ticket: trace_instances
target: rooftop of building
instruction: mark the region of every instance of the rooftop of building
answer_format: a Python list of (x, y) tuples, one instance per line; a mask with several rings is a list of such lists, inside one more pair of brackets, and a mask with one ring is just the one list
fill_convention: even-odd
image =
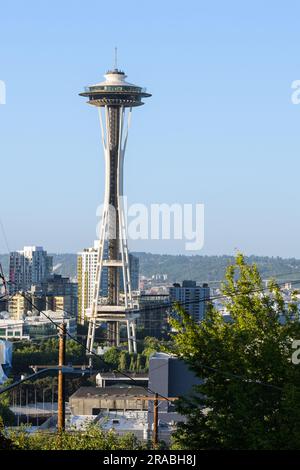
[(173, 358), (178, 359), (178, 357), (174, 354), (167, 353), (163, 352), (156, 352), (151, 355), (151, 359), (160, 359), (164, 360), (175, 359)]
[(97, 417), (94, 415), (71, 415), (66, 423), (73, 428), (79, 429), (83, 429), (87, 427), (90, 423), (97, 423), (102, 429), (109, 430), (113, 428), (119, 431), (125, 431), (142, 430), (147, 428), (147, 419), (148, 411), (143, 411), (138, 410), (136, 411), (124, 411), (120, 412), (116, 411), (112, 412), (102, 411)]
[(203, 283), (202, 285), (198, 285), (196, 281), (192, 280), (184, 280), (183, 279), (182, 284), (176, 282), (175, 284), (174, 282), (172, 287), (179, 288), (190, 288), (188, 289), (195, 288), (207, 288), (209, 287), (207, 283)]
[(118, 378), (130, 380), (132, 377), (132, 379), (139, 378), (141, 379), (142, 378), (148, 379), (149, 375), (149, 374), (141, 372), (130, 372), (125, 375), (117, 372), (112, 372), (114, 371), (110, 372), (99, 372), (97, 375), (103, 378), (108, 379), (120, 379)]
[(103, 388), (97, 387), (90, 387), (80, 387), (69, 399), (76, 398), (95, 398), (99, 397), (103, 398), (108, 397), (124, 397), (128, 396), (133, 397), (143, 396), (147, 396), (148, 392), (143, 387), (135, 386), (118, 387), (112, 386), (107, 387)]

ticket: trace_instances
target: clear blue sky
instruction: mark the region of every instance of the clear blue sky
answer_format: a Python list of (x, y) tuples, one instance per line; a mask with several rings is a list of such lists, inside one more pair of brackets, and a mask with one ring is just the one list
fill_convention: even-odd
[[(128, 80), (147, 87), (153, 94), (144, 107), (135, 109), (126, 157), (125, 188), (130, 202), (203, 202), (206, 208), (205, 245), (200, 254), (231, 254), (236, 247), (248, 254), (300, 257), (299, 183), (300, 179), (300, 106), (291, 104), (291, 82), (300, 78), (300, 4), (296, 1), (175, 1), (82, 1), (2, 1), (0, 15), (0, 79), (6, 82), (8, 103), (0, 108), (1, 199), (0, 216), (4, 225), (10, 249), (19, 249), (26, 244), (41, 244), (51, 252), (74, 252), (91, 244), (95, 236), (96, 208), (103, 196), (103, 162), (97, 114), (78, 94), (85, 85), (97, 82), (112, 64), (114, 45), (119, 47), (119, 65), (128, 73)], [(133, 249), (174, 253), (182, 249), (175, 243), (157, 242), (132, 245)], [(8, 251), (0, 230), (0, 252)]]

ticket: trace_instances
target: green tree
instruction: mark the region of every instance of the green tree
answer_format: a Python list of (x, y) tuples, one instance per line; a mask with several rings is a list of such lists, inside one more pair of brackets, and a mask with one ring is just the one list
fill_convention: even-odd
[(119, 362), (120, 352), (116, 347), (112, 347), (107, 351), (106, 351), (103, 357), (104, 361), (109, 364), (111, 369), (117, 369), (118, 367)]
[(123, 371), (127, 371), (128, 370), (129, 362), (129, 354), (125, 351), (121, 351), (119, 358), (119, 367), (118, 365), (119, 370)]
[(145, 357), (144, 366), (145, 370), (149, 370), (149, 360), (151, 355), (158, 351), (160, 351), (164, 348), (164, 343), (160, 340), (154, 337), (149, 337), (149, 336), (144, 338), (144, 349), (142, 353)]
[(0, 416), (0, 450), (14, 450), (17, 448), (15, 444), (13, 443), (11, 439), (8, 438), (4, 435), (5, 431), (4, 427), (5, 429), (4, 421), (1, 415)]
[(9, 406), (3, 403), (0, 403), (0, 418), (5, 426), (12, 426), (14, 423), (15, 416), (13, 412), (10, 410)]
[(72, 431), (74, 432), (53, 433), (53, 434), (41, 432), (32, 433), (28, 433), (25, 428), (8, 432), (9, 442), (13, 444), (18, 450), (138, 450), (144, 447), (136, 438), (133, 434), (127, 434), (120, 436), (113, 430), (106, 432), (96, 425), (90, 425), (88, 428), (80, 432)]
[(232, 320), (226, 320), (223, 315), (211, 306), (204, 321), (199, 325), (194, 323), (188, 314), (178, 307), (179, 317), (172, 320), (172, 325), (175, 329), (171, 351), (183, 359), (203, 382), (196, 387), (191, 397), (178, 400), (177, 410), (187, 418), (186, 424), (181, 423), (175, 435), (174, 448), (193, 449), (300, 449), (300, 365), (294, 365), (291, 359), (293, 352), (292, 343), (293, 339), (300, 339), (300, 326), (297, 306), (294, 299), (286, 303), (277, 285), (271, 281), (267, 292), (255, 265), (247, 265), (242, 255), (238, 254), (235, 265), (228, 267), (225, 281), (222, 286), (223, 303)]
[(130, 364), (129, 369), (131, 372), (135, 372), (137, 368), (136, 367), (137, 363), (136, 365), (136, 354), (132, 353), (130, 355)]
[[(29, 368), (32, 365), (39, 365), (43, 364), (52, 365), (56, 365), (58, 360), (58, 339), (53, 338), (42, 341), (38, 343), (22, 342), (14, 345), (13, 361), (12, 366), (12, 374), (15, 375), (26, 372), (32, 372)], [(67, 339), (66, 344), (66, 363), (79, 364), (83, 364), (87, 362), (85, 349), (79, 344), (73, 340)], [(97, 364), (98, 366), (99, 360)]]
[(144, 338), (144, 349), (143, 354), (147, 354), (155, 352), (160, 350), (162, 345), (162, 342), (156, 338), (148, 336)]
[(144, 370), (145, 362), (145, 356), (141, 355), (143, 354), (139, 354), (137, 355), (136, 368), (137, 372), (142, 372), (140, 371)]
[[(15, 416), (13, 412), (11, 411), (9, 407), (10, 403), (10, 397), (9, 392), (6, 392), (0, 395), (0, 432), (2, 426), (10, 426), (14, 424)], [(4, 383), (3, 387), (7, 386), (12, 382), (11, 378)]]

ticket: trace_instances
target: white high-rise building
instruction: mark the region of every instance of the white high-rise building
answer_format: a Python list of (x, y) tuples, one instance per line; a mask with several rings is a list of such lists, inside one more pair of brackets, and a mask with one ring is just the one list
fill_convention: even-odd
[(207, 283), (202, 285), (203, 286), (198, 286), (195, 281), (184, 280), (181, 286), (178, 282), (172, 285), (174, 286), (169, 288), (170, 303), (179, 303), (183, 308), (196, 322), (200, 322), (204, 319), (206, 310), (207, 301), (209, 301), (210, 295), (210, 289)]
[(52, 271), (52, 257), (48, 255), (46, 251), (40, 246), (25, 246), (23, 250), (10, 253), (9, 281), (10, 281), (9, 289), (11, 294), (20, 291), (26, 291), (30, 289), (32, 285), (37, 285), (48, 279)]
[(92, 303), (93, 299), (93, 292), (95, 280), (97, 263), (97, 259), (98, 247), (99, 241), (94, 241), (94, 247), (84, 249), (84, 250), (78, 253), (77, 258), (77, 267), (78, 289), (78, 322), (83, 324), (85, 319), (88, 315), (88, 311)]

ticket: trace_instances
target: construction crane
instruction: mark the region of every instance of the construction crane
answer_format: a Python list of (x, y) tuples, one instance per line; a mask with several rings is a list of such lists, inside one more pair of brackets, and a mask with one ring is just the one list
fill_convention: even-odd
[(0, 264), (0, 299), (1, 297), (5, 297), (9, 294), (8, 293), (7, 285), (3, 270), (1, 263)]

